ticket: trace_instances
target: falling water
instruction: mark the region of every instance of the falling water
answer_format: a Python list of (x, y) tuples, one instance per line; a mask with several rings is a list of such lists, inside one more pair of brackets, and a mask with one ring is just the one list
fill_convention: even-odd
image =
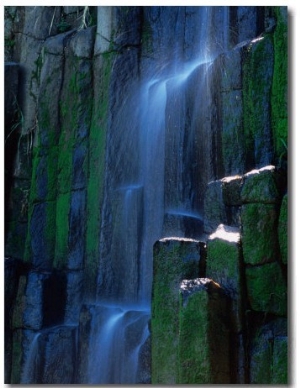
[[(138, 87), (132, 88), (132, 93), (128, 94), (112, 117), (107, 152), (107, 163), (110, 168), (107, 172), (101, 243), (101, 258), (98, 287), (98, 303), (97, 312), (92, 319), (89, 349), (90, 358), (88, 369), (89, 383), (137, 383), (136, 375), (139, 352), (148, 335), (148, 322), (150, 315), (150, 308), (152, 277), (152, 250), (154, 242), (164, 236), (174, 233), (178, 236), (199, 237), (202, 231), (201, 205), (193, 188), (193, 180), (201, 175), (202, 166), (198, 162), (195, 169), (188, 170), (190, 164), (195, 163), (195, 129), (191, 119), (188, 128), (185, 120), (187, 113), (186, 101), (189, 97), (188, 86), (197, 81), (198, 87), (197, 96), (198, 108), (192, 100), (192, 107), (198, 115), (202, 108), (206, 116), (205, 108), (200, 107), (202, 99), (207, 99), (204, 85), (206, 74), (215, 56), (219, 53), (220, 41), (215, 45), (217, 49), (210, 47), (209, 37), (215, 32), (210, 28), (213, 21), (213, 12), (211, 7), (203, 7), (199, 14), (199, 22), (198, 26), (199, 42), (188, 62), (180, 62), (180, 51), (177, 44), (174, 56), (175, 66), (171, 63), (169, 74), (164, 67), (162, 73), (149, 69)], [(225, 32), (220, 39), (227, 39)], [(132, 303), (135, 307), (127, 308)]]
[(28, 353), (25, 364), (23, 368), (23, 372), (22, 374), (20, 383), (23, 384), (32, 384), (36, 383), (36, 377), (37, 372), (39, 369), (39, 340), (41, 333), (36, 333), (38, 334), (35, 334), (29, 347)]

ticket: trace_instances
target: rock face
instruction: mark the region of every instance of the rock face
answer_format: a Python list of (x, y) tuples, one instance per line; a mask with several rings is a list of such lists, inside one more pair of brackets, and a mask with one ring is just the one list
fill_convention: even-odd
[[(286, 7), (150, 7), (136, 6), (122, 7), (60, 6), (42, 7), (7, 6), (5, 10), (5, 284), (5, 382), (16, 384), (23, 382), (56, 384), (97, 383), (87, 371), (94, 354), (88, 350), (95, 322), (105, 325), (98, 308), (105, 302), (111, 305), (103, 316), (112, 321), (120, 314), (122, 325), (116, 325), (129, 339), (122, 352), (115, 346), (118, 355), (129, 350), (134, 360), (134, 373), (128, 357), (119, 362), (127, 367), (118, 376), (111, 372), (110, 383), (219, 383), (286, 383), (286, 333), (287, 224), (287, 11)], [(212, 294), (192, 279), (207, 279), (221, 286)], [(182, 280), (195, 291), (183, 302)], [(212, 333), (219, 324), (224, 328), (224, 336), (213, 338)], [(218, 358), (216, 354), (216, 339), (222, 342), (224, 351)], [(198, 321), (193, 315), (194, 305), (202, 306), (197, 313)], [(151, 296), (153, 315), (148, 329)], [(261, 359), (267, 360), (263, 368), (259, 366)], [(136, 344), (134, 331), (141, 342)], [(153, 275), (153, 243), (155, 247)]]
[(200, 241), (181, 239), (165, 239), (157, 242), (154, 247), (154, 263), (152, 309), (151, 327), (152, 363), (152, 371), (151, 380), (153, 384), (174, 384), (178, 382), (176, 374), (176, 366), (178, 362), (178, 345), (180, 298), (178, 289), (179, 285), (183, 279), (189, 279), (199, 276), (200, 248)]

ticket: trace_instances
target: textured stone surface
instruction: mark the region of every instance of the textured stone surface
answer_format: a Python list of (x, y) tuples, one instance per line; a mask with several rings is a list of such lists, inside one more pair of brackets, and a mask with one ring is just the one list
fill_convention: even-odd
[(205, 194), (204, 205), (204, 232), (211, 233), (217, 228), (219, 224), (227, 224), (227, 219), (225, 206), (223, 201), (222, 182), (220, 181), (213, 181), (208, 184)]
[(243, 203), (276, 203), (280, 202), (282, 194), (281, 195), (282, 185), (282, 179), (280, 179), (280, 174), (274, 166), (267, 166), (257, 170), (253, 170), (246, 174), (244, 176), (241, 194), (241, 199)]
[(178, 353), (178, 369), (177, 384), (227, 384), (231, 382), (230, 377), (230, 353), (229, 319), (228, 300), (225, 296), (221, 287), (210, 279), (204, 278), (190, 280), (184, 280), (180, 286), (179, 336)]
[(271, 320), (268, 324), (264, 323), (262, 318), (262, 324), (254, 328), (253, 332), (253, 336), (250, 343), (250, 384), (287, 384), (288, 382), (287, 376), (288, 368), (288, 352), (287, 329), (287, 324), (285, 319), (279, 319)]
[[(241, 265), (242, 255), (239, 229), (220, 224), (215, 233), (210, 235), (207, 244), (207, 260), (206, 273), (209, 278), (213, 279), (221, 285), (235, 301), (239, 300), (238, 304), (240, 304), (242, 295), (241, 294), (242, 290), (241, 277)], [(236, 310), (240, 310), (241, 306), (236, 306)]]
[(277, 230), (278, 214), (278, 206), (271, 204), (263, 204), (256, 203), (252, 204), (243, 205), (241, 211), (242, 231), (243, 254), (245, 263), (250, 264), (260, 264), (275, 261), (278, 256), (279, 251)]
[(288, 195), (286, 194), (283, 198), (281, 205), (279, 218), (278, 225), (278, 235), (279, 243), (280, 247), (281, 259), (284, 264), (288, 264)]
[(43, 372), (41, 382), (43, 384), (71, 384), (74, 382), (76, 353), (76, 336), (77, 326), (61, 326), (52, 329), (44, 334), (42, 339), (44, 343), (44, 359)]
[(179, 312), (179, 288), (180, 282), (184, 279), (194, 278), (198, 276), (200, 259), (199, 242), (194, 240), (182, 239), (164, 239), (155, 243), (154, 248), (154, 270), (152, 306), (151, 331), (152, 357), (152, 384), (172, 384), (176, 383), (176, 374), (174, 371), (178, 362), (177, 355), (178, 348)]
[(244, 332), (245, 324), (244, 319), (245, 297), (245, 293), (244, 276), (242, 264), (242, 250), (239, 229), (223, 225), (220, 225), (214, 233), (210, 235), (207, 244), (207, 253), (206, 276), (219, 283), (230, 298), (230, 306), (228, 306), (228, 312), (231, 322), (230, 328), (231, 332), (231, 342), (232, 346), (231, 353), (231, 365), (234, 365), (238, 372), (235, 375), (234, 383), (243, 383), (245, 380), (245, 365), (244, 342), (240, 334)]
[(280, 266), (277, 262), (256, 266), (246, 268), (246, 279), (248, 295), (250, 305), (253, 310), (270, 313), (283, 316), (287, 314), (287, 286), (285, 277)]

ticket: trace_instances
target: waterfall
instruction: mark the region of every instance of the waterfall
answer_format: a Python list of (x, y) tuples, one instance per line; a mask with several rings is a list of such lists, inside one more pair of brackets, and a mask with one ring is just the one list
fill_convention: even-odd
[[(98, 303), (97, 312), (93, 316), (89, 347), (90, 359), (88, 369), (88, 378), (90, 383), (137, 383), (136, 374), (139, 352), (148, 335), (148, 321), (150, 314), (150, 307), (152, 280), (152, 251), (155, 241), (166, 236), (200, 237), (202, 232), (202, 204), (196, 193), (199, 187), (194, 188), (194, 180), (200, 179), (206, 155), (196, 155), (198, 123), (192, 116), (207, 117), (210, 99), (206, 78), (213, 60), (220, 50), (220, 40), (211, 48), (209, 38), (212, 34), (213, 11), (211, 7), (200, 7), (196, 12), (199, 18), (197, 27), (199, 39), (193, 56), (187, 62), (180, 59), (180, 51), (177, 41), (173, 60), (165, 60), (171, 65), (169, 74), (163, 64), (161, 72), (149, 68), (139, 84), (135, 82), (124, 98), (116, 97), (113, 115), (111, 117), (106, 162), (107, 166), (105, 198), (102, 215), (101, 257), (98, 287)], [(228, 38), (224, 32), (223, 40)]]

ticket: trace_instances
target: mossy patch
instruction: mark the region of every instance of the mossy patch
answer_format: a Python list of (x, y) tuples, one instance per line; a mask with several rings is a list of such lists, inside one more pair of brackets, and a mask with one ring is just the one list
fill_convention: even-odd
[(288, 40), (287, 7), (274, 7), (274, 9), (276, 20), (276, 26), (273, 37), (275, 58), (274, 65), (274, 73), (273, 78), (271, 99), (272, 111), (272, 124), (274, 140), (275, 152), (278, 162), (283, 158), (287, 158), (288, 130)]
[(243, 114), (244, 128), (246, 165), (248, 169), (258, 165), (263, 165), (272, 162), (272, 144), (270, 122), (270, 106), (273, 71), (274, 54), (273, 51), (273, 40), (271, 34), (266, 34), (262, 39), (248, 46), (243, 66)]
[(181, 280), (194, 278), (198, 277), (199, 269), (200, 250), (198, 243), (194, 242), (179, 240), (164, 240), (157, 242), (154, 246), (154, 273), (152, 299), (151, 338), (152, 344), (152, 384), (176, 384), (176, 370), (178, 362), (179, 309), (179, 287)]
[(69, 251), (68, 243), (69, 229), (69, 216), (70, 208), (71, 194), (72, 193), (68, 192), (64, 194), (60, 194), (57, 199), (56, 206), (56, 233), (55, 256), (53, 264), (55, 268), (62, 268), (65, 266)]
[(241, 217), (243, 227), (242, 230), (242, 235), (243, 255), (245, 263), (252, 264), (260, 264), (275, 261), (278, 256), (278, 252), (279, 248), (278, 243), (277, 227), (279, 212), (277, 205), (271, 204), (265, 204), (255, 203), (253, 204), (247, 204), (242, 206)]
[(256, 266), (246, 268), (246, 279), (248, 295), (250, 305), (253, 310), (284, 316), (287, 312), (287, 287), (286, 280), (280, 266), (277, 262)]
[(281, 205), (280, 212), (278, 227), (278, 235), (279, 243), (280, 247), (281, 259), (284, 264), (287, 264), (288, 260), (288, 195), (286, 194), (283, 198)]
[(97, 279), (97, 271), (99, 263), (99, 249), (101, 218), (101, 208), (103, 200), (104, 170), (107, 121), (109, 102), (109, 90), (112, 62), (115, 54), (106, 54), (94, 60), (100, 62), (101, 70), (100, 77), (95, 98), (89, 137), (88, 166), (87, 201), (86, 244), (85, 267), (85, 272), (86, 294), (90, 296), (95, 295)]

